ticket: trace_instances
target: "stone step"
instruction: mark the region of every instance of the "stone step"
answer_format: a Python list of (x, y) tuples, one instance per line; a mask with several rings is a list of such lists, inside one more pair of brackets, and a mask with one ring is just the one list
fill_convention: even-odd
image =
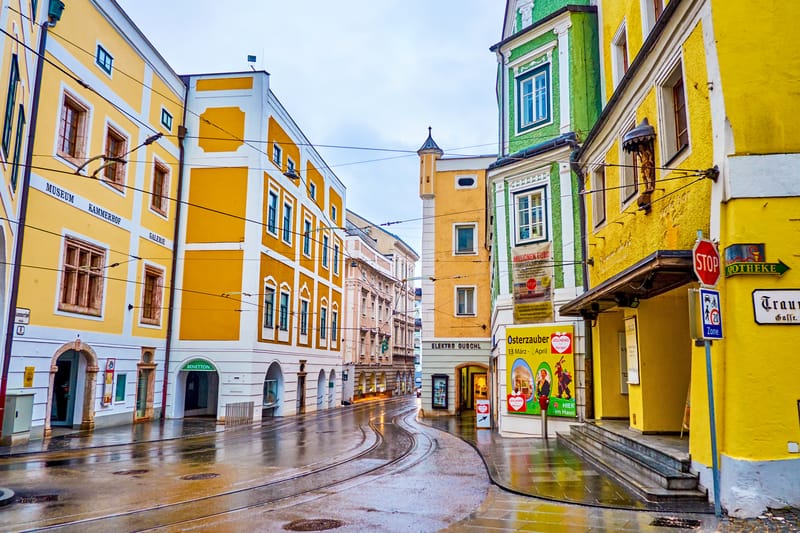
[[(686, 480), (675, 482), (654, 479), (654, 471), (639, 464), (623, 454), (610, 450), (604, 453), (597, 449), (597, 441), (578, 432), (573, 434), (557, 433), (558, 441), (580, 456), (594, 464), (648, 501), (663, 503), (690, 502), (708, 505), (707, 492), (697, 483), (697, 477), (678, 472), (674, 472), (678, 476), (686, 476), (695, 478), (687, 483), (695, 488), (679, 488)], [(620, 456), (627, 457), (620, 460)], [(669, 484), (674, 488), (667, 488)]]
[(593, 437), (602, 442), (613, 442), (627, 449), (631, 449), (656, 461), (670, 468), (686, 473), (691, 473), (691, 462), (688, 453), (681, 457), (677, 457), (663, 452), (655, 448), (614, 432), (605, 429), (601, 426), (593, 424), (585, 424), (571, 427), (580, 432), (590, 433)]

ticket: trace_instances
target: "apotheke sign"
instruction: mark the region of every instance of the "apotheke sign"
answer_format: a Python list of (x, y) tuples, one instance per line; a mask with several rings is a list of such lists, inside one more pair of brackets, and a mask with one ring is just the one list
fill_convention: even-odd
[(752, 292), (755, 323), (762, 324), (800, 325), (800, 289), (792, 289), (788, 290), (756, 290)]

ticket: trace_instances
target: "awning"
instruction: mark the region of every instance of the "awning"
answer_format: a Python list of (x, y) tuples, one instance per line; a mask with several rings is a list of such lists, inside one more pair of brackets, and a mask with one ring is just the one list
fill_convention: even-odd
[(600, 313), (615, 307), (635, 307), (640, 300), (654, 297), (686, 284), (696, 281), (692, 266), (692, 250), (659, 250), (586, 292), (577, 298), (560, 307), (559, 311), (562, 316), (580, 316), (586, 318), (594, 318)]

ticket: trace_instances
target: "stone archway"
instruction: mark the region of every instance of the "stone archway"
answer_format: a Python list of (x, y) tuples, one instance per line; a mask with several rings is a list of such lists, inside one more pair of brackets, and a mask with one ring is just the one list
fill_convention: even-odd
[(57, 361), (59, 357), (69, 351), (74, 351), (85, 358), (86, 365), (85, 372), (85, 381), (83, 393), (80, 430), (92, 430), (94, 426), (94, 401), (96, 386), (96, 375), (99, 370), (97, 353), (88, 345), (83, 343), (79, 338), (72, 342), (66, 343), (56, 350), (51, 360), (48, 392), (45, 416), (45, 424), (44, 437), (51, 435), (51, 412), (53, 391), (55, 375), (58, 370)]

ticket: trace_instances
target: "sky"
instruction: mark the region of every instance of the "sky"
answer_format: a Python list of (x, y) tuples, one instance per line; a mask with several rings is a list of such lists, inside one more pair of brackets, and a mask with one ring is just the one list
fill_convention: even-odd
[(291, 0), (116, 0), (178, 75), (249, 70), (248, 55), (256, 55), (255, 69), (269, 71), (271, 90), (347, 189), (346, 207), (376, 224), (403, 221), (385, 227), (421, 253), (421, 201), (418, 195), (419, 162), (416, 152), (426, 139), (430, 125), (434, 139), (447, 155), (494, 154), (497, 149), (496, 57), (488, 48), (501, 40), (505, 0)]

